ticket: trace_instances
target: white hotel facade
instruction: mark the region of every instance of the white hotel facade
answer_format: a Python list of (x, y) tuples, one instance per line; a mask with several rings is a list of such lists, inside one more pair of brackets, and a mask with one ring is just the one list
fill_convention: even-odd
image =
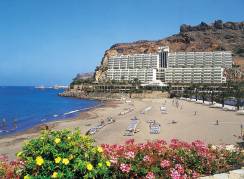
[(111, 80), (121, 81), (126, 80), (130, 81), (136, 78), (140, 80), (143, 83), (150, 83), (156, 81), (160, 81), (167, 84), (168, 83), (222, 83), (226, 82), (226, 78), (224, 76), (224, 69), (232, 68), (232, 56), (231, 52), (227, 51), (205, 52), (177, 52), (169, 53), (169, 47), (160, 47), (157, 54), (142, 54), (124, 55), (116, 56), (109, 58), (108, 63), (107, 78)]

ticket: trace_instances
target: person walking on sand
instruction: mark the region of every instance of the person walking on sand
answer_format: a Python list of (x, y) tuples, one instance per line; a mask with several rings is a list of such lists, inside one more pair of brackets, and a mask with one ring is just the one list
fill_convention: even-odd
[(0, 126), (4, 129), (7, 127), (6, 120), (4, 117), (2, 121), (2, 126)]
[(195, 117), (197, 115), (197, 111), (195, 111), (194, 113)]
[(13, 121), (13, 126), (15, 130), (17, 127), (17, 120), (15, 118)]
[(216, 125), (219, 125), (219, 122), (220, 121), (216, 120)]

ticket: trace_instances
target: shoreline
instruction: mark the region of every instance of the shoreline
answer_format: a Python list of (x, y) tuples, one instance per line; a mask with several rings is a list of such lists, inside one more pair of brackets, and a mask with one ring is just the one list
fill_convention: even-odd
[[(229, 111), (225, 111), (204, 105), (182, 100), (179, 100), (180, 106), (183, 105), (182, 109), (176, 107), (172, 102), (173, 100), (169, 98), (155, 99), (143, 98), (145, 99), (134, 99), (119, 101), (102, 101), (104, 102), (102, 106), (93, 108), (84, 112), (80, 112), (78, 117), (57, 121), (52, 121), (48, 123), (50, 129), (57, 130), (67, 129), (72, 130), (79, 128), (82, 135), (86, 133), (91, 128), (96, 127), (102, 120), (106, 120), (109, 116), (116, 120), (115, 122), (105, 126), (92, 135), (95, 140), (97, 145), (106, 143), (109, 144), (122, 144), (127, 140), (133, 138), (138, 143), (145, 142), (149, 140), (164, 139), (167, 143), (174, 138), (188, 142), (191, 142), (195, 140), (200, 140), (207, 144), (212, 144), (216, 145), (225, 144), (235, 144), (239, 141), (238, 137), (240, 132), (240, 124), (243, 123), (243, 116), (238, 116), (235, 112)], [(40, 134), (40, 126), (21, 133), (11, 136), (0, 138), (0, 154), (7, 154), (11, 159), (15, 159), (15, 153), (20, 150), (25, 140), (28, 140), (37, 136)], [(139, 132), (132, 136), (125, 136), (123, 135), (131, 120), (135, 116), (140, 120), (138, 126)], [(159, 134), (150, 134), (149, 125), (148, 120), (156, 120), (161, 126), (161, 130)], [(167, 114), (162, 114), (159, 110), (164, 103), (167, 109)], [(143, 114), (142, 111), (149, 107), (150, 105), (152, 108)], [(215, 126), (216, 119), (219, 119), (219, 125)], [(127, 113), (123, 113), (129, 109), (133, 109)], [(172, 125), (172, 120), (176, 121), (176, 123)], [(193, 114), (197, 111), (197, 115)]]
[[(48, 121), (38, 124), (32, 126), (32, 127), (19, 131), (7, 133), (3, 135), (0, 135), (0, 139), (6, 138), (7, 137), (16, 136), (27, 133), (33, 133), (34, 130), (39, 131), (43, 129), (47, 126), (49, 127), (51, 124), (51, 128), (54, 127), (55, 123), (61, 122), (66, 122), (71, 120), (75, 120), (77, 118), (82, 114), (80, 113), (85, 113), (89, 111), (95, 109), (93, 108), (98, 108), (106, 105), (106, 101), (97, 99), (84, 99), (87, 100), (95, 100), (100, 102), (97, 105), (85, 108), (82, 108), (80, 109), (76, 112), (68, 114), (69, 112), (73, 112), (72, 111), (68, 111), (66, 115), (73, 115), (75, 116), (65, 117), (65, 115), (62, 117), (57, 117), (56, 119), (52, 119)], [(70, 98), (72, 98), (71, 96)]]
[(48, 126), (48, 130), (58, 130), (60, 129), (55, 129), (60, 125), (68, 124), (74, 122), (78, 120), (83, 120), (85, 121), (90, 119), (93, 118), (91, 114), (95, 111), (100, 108), (105, 108), (111, 106), (111, 101), (105, 101), (99, 100), (101, 101), (100, 105), (97, 105), (87, 110), (78, 112), (79, 113), (76, 117), (72, 117), (64, 119), (52, 121), (43, 124), (39, 124), (30, 128), (26, 130), (7, 135), (1, 136), (0, 139), (0, 150), (2, 146), (9, 148), (7, 147), (12, 145), (16, 146), (16, 144), (18, 149), (17, 149), (15, 153), (7, 152), (7, 149), (5, 153), (0, 152), (0, 155), (5, 154), (11, 158), (9, 159), (16, 159), (15, 154), (18, 151), (22, 148), (21, 147), (26, 140), (29, 140), (36, 137), (40, 134), (42, 130), (44, 130), (46, 126)]

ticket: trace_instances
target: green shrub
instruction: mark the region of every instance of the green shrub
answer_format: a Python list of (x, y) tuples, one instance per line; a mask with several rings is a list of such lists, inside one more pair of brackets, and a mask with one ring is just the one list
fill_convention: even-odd
[(109, 172), (110, 162), (106, 160), (103, 154), (103, 150), (100, 146), (96, 147), (93, 145), (94, 141), (88, 136), (81, 136), (79, 130), (77, 130), (73, 133), (64, 129), (63, 131), (45, 131), (37, 138), (31, 140), (25, 144), (22, 151), (17, 154), (18, 157), (25, 162), (25, 166), (22, 173), (22, 177), (27, 178), (25, 179), (32, 178), (91, 178), (108, 178)]

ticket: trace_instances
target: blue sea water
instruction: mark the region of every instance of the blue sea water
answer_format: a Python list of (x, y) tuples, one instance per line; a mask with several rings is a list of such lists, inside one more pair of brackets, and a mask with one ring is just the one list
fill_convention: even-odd
[[(101, 102), (96, 100), (87, 100), (71, 98), (63, 97), (58, 96), (58, 93), (62, 92), (62, 89), (45, 89), (41, 90), (34, 87), (6, 87), (0, 86), (0, 136), (11, 134), (28, 129), (39, 124), (45, 123), (49, 121), (58, 120), (64, 119), (77, 116), (80, 111), (84, 111), (96, 106), (101, 105)], [(7, 120), (6, 121), (6, 125), (4, 125), (3, 119)]]

